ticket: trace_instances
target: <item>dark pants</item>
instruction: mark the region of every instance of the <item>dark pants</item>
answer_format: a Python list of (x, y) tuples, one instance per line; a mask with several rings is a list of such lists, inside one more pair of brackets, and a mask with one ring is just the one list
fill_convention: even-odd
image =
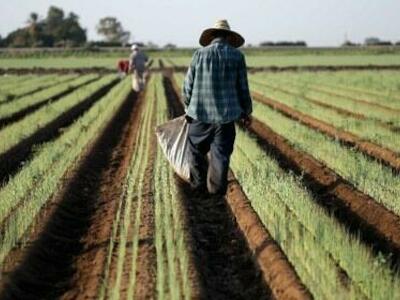
[[(207, 188), (210, 194), (225, 194), (227, 187), (227, 175), (229, 166), (230, 156), (232, 154), (235, 137), (235, 127), (234, 122), (223, 124), (207, 124), (193, 119), (189, 124), (188, 138), (189, 142), (188, 150), (191, 165), (190, 170), (191, 184), (193, 188), (200, 189)], [(209, 152), (209, 161), (206, 157)]]

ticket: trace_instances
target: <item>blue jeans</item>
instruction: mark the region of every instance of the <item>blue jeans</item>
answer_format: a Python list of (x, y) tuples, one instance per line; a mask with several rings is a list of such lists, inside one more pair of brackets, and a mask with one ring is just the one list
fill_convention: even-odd
[[(236, 132), (234, 122), (223, 124), (209, 124), (194, 120), (189, 121), (188, 140), (188, 147), (190, 163), (190, 178), (192, 187), (196, 189), (203, 189), (207, 188), (209, 193), (222, 195), (226, 193), (227, 187), (227, 176), (229, 167), (230, 155), (232, 154)], [(207, 153), (209, 156), (207, 160)]]

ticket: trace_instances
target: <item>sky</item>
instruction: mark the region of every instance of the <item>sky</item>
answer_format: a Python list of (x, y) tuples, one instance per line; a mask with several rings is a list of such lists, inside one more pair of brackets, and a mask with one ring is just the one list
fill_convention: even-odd
[(248, 44), (256, 45), (263, 41), (304, 40), (311, 46), (338, 46), (343, 42), (346, 36), (354, 42), (362, 42), (367, 37), (376, 36), (384, 40), (400, 41), (400, 0), (237, 0), (190, 0), (51, 0), (0, 0), (0, 33), (3, 37), (11, 31), (25, 24), (30, 12), (37, 12), (42, 18), (46, 15), (48, 7), (52, 5), (62, 8), (67, 13), (71, 11), (79, 15), (81, 24), (87, 31), (89, 39), (101, 40), (96, 31), (96, 25), (101, 17), (114, 16), (121, 21), (124, 28), (132, 33), (133, 41), (152, 42), (162, 46), (168, 43), (173, 43), (179, 46), (190, 47), (198, 45), (198, 39), (203, 29), (213, 26), (216, 19), (228, 19), (232, 29), (242, 34)]

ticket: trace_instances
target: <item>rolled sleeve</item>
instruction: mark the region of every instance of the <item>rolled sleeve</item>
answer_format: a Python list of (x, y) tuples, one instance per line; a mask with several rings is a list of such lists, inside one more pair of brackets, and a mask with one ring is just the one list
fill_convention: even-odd
[(240, 64), (239, 62), (238, 78), (237, 85), (240, 104), (243, 111), (243, 114), (248, 115), (252, 114), (252, 101), (248, 84), (247, 71), (247, 69), (244, 55), (241, 55)]

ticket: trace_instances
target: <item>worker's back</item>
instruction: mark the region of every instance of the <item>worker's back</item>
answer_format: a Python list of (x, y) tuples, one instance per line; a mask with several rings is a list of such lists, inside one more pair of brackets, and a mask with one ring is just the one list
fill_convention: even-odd
[(130, 57), (130, 62), (131, 68), (133, 68), (138, 72), (144, 72), (145, 70), (146, 63), (148, 59), (147, 57), (142, 51), (136, 50), (137, 51), (133, 51)]
[(239, 119), (242, 113), (248, 113), (251, 104), (251, 100), (248, 91), (245, 61), (242, 53), (221, 39), (216, 39), (208, 46), (197, 50), (193, 58), (183, 92), (186, 99), (190, 99), (190, 103), (185, 103), (188, 105), (187, 114), (191, 117), (198, 120), (209, 123), (221, 123), (228, 122)]

